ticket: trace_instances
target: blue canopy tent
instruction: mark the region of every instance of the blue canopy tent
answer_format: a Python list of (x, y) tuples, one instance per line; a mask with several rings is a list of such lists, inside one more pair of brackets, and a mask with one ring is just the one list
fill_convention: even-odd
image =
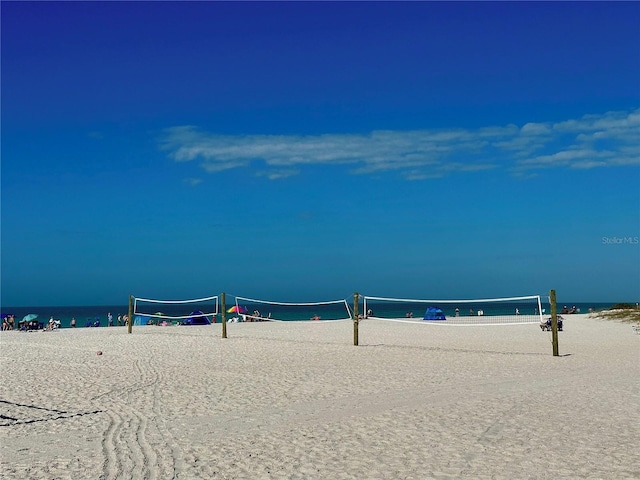
[(134, 321), (133, 325), (136, 326), (144, 326), (148, 325), (153, 324), (153, 318), (147, 315), (137, 315), (134, 317)]
[(446, 317), (444, 313), (440, 308), (436, 307), (428, 307), (425, 313), (424, 320), (434, 321), (435, 320), (439, 321), (446, 320)]
[(156, 325), (159, 323), (159, 319), (165, 315), (161, 312), (157, 312), (152, 315), (150, 314), (142, 314), (134, 316), (134, 321), (133, 325), (136, 326), (152, 325)]
[(204, 315), (202, 311), (195, 311), (190, 313), (190, 317), (186, 318), (183, 324), (186, 325), (210, 325), (211, 323), (208, 317)]

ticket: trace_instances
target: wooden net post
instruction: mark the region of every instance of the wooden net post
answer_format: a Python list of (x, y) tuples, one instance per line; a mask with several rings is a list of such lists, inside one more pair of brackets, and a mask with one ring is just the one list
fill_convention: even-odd
[(552, 289), (550, 292), (551, 321), (553, 352), (553, 356), (559, 356), (558, 335), (558, 325), (557, 312), (556, 295), (556, 291)]
[(226, 296), (224, 292), (222, 292), (221, 295), (221, 307), (222, 329), (222, 338), (227, 338), (227, 332), (226, 311)]
[(358, 311), (359, 299), (359, 295), (356, 291), (354, 294), (353, 323), (354, 321), (354, 345), (358, 347), (359, 341), (358, 335), (359, 315)]
[(129, 299), (128, 312), (128, 333), (130, 334), (132, 333), (133, 317), (133, 295), (130, 295)]

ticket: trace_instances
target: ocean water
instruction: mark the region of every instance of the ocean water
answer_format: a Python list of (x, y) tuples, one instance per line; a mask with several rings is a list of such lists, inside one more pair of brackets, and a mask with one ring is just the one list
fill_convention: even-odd
[[(385, 318), (404, 318), (410, 311), (417, 318), (422, 318), (427, 306), (436, 306), (442, 309), (447, 317), (454, 317), (458, 307), (460, 316), (468, 316), (471, 308), (475, 316), (480, 309), (485, 316), (502, 315), (513, 315), (517, 307), (521, 315), (537, 315), (537, 305), (531, 301), (502, 303), (462, 303), (430, 304), (419, 302), (376, 302), (367, 302), (367, 309), (371, 309), (374, 316)], [(75, 317), (77, 328), (86, 328), (87, 324), (100, 320), (101, 327), (107, 327), (107, 316), (110, 312), (117, 327), (117, 315), (126, 315), (128, 311), (128, 304), (115, 305), (83, 306), (18, 307), (3, 306), (1, 310), (2, 318), (7, 314), (13, 314), (17, 322), (29, 314), (37, 314), (39, 322), (47, 323), (50, 317), (61, 321), (62, 328), (70, 328), (71, 319)], [(287, 321), (301, 321), (310, 320), (317, 315), (323, 320), (336, 320), (350, 318), (353, 310), (353, 301), (326, 305), (309, 305), (295, 306), (271, 304), (262, 304), (242, 302), (239, 306), (246, 307), (250, 315), (257, 309), (262, 316)], [(137, 306), (137, 315), (153, 314), (159, 311), (168, 316), (187, 316), (194, 310), (200, 310), (206, 314), (215, 312), (215, 304), (191, 306), (150, 304)], [(589, 309), (601, 310), (610, 308), (615, 302), (564, 302), (557, 305), (558, 314), (565, 304), (570, 308), (576, 306), (581, 313), (588, 313)], [(543, 301), (542, 308), (545, 315), (550, 315), (550, 305)], [(358, 306), (359, 313), (363, 313), (364, 306), (362, 302)], [(227, 320), (238, 315), (234, 313), (227, 313)], [(230, 302), (225, 306), (230, 309), (236, 303)], [(221, 322), (221, 313), (217, 314), (217, 321)]]

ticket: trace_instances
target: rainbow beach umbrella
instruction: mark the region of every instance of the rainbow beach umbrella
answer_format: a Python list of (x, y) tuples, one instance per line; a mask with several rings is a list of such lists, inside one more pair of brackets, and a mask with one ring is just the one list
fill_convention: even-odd
[(234, 306), (228, 309), (227, 312), (228, 313), (248, 313), (248, 309), (246, 307), (234, 305)]

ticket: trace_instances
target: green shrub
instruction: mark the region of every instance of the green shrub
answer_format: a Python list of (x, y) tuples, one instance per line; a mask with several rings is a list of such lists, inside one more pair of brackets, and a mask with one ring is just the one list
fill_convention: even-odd
[(633, 309), (637, 308), (633, 305), (628, 303), (618, 303), (609, 308), (611, 309), (609, 310), (616, 310), (629, 309)]

